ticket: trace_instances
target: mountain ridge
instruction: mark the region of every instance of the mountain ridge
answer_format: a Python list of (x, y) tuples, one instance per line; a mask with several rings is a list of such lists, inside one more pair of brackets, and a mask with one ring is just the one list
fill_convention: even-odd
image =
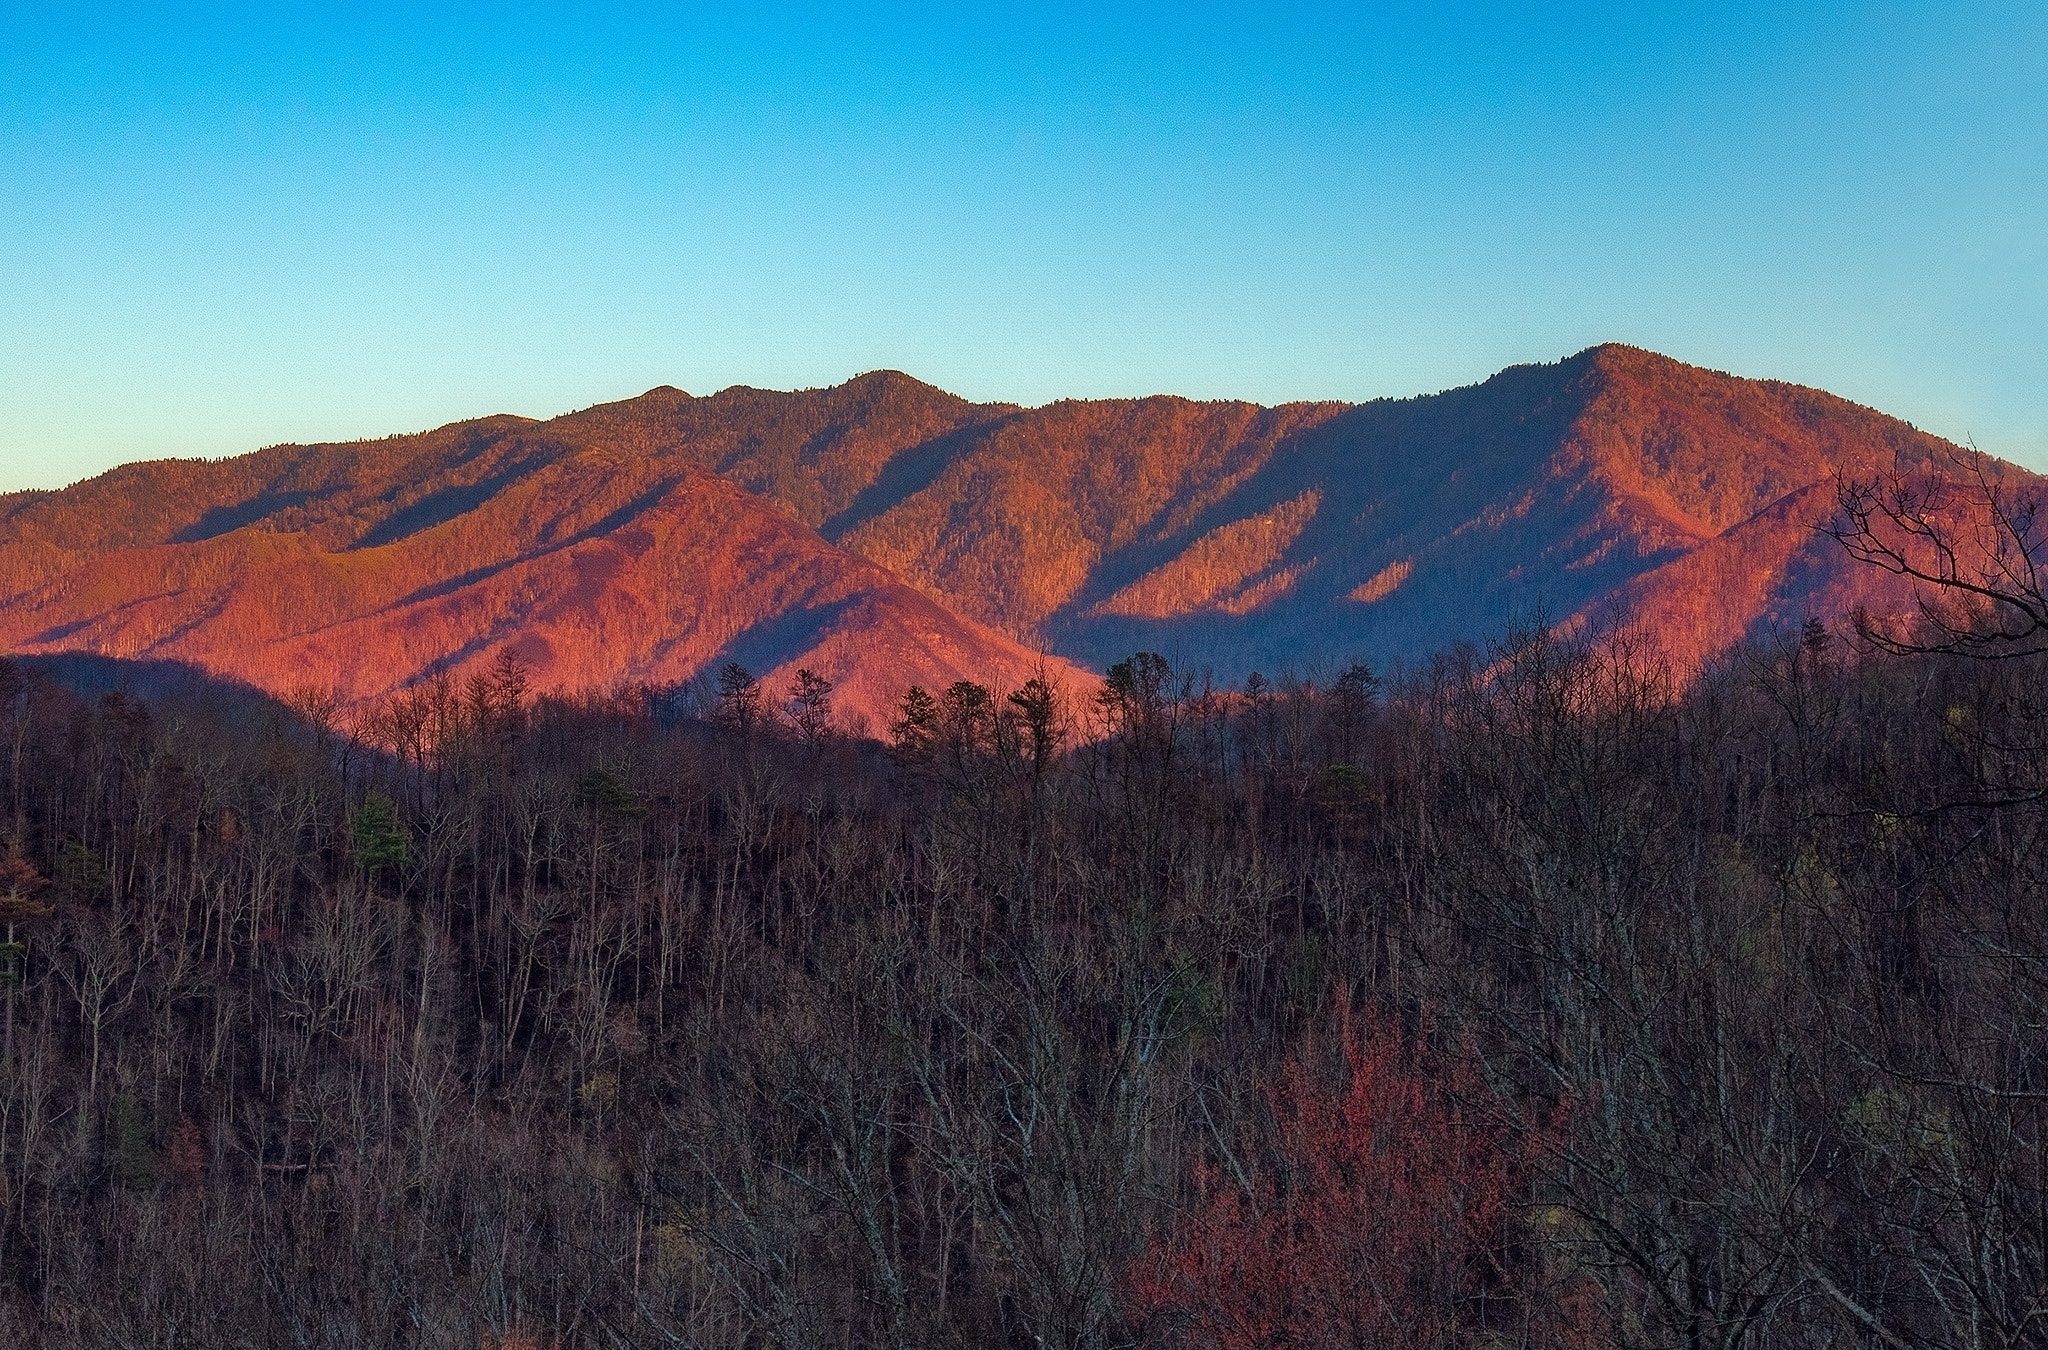
[(1309, 662), (1416, 657), (1539, 610), (1570, 622), (1606, 610), (1639, 619), (1682, 668), (1768, 626), (1856, 605), (1905, 613), (1911, 596), (1819, 542), (1834, 475), (1939, 463), (1955, 447), (1875, 411), (1800, 385), (1741, 379), (1616, 343), (1548, 363), (1512, 366), (1477, 384), (1405, 399), (1263, 405), (1172, 397), (974, 404), (895, 370), (872, 371), (830, 388), (785, 392), (736, 386), (698, 397), (670, 386), (541, 421), (500, 414), (376, 441), (270, 447), (228, 460), (138, 462), (57, 491), (0, 496), (0, 647), (184, 661), (276, 691), (285, 680), (330, 682), (351, 700), (373, 700), (433, 670), (463, 669), (509, 647), (563, 687), (693, 678), (738, 659), (781, 681), (803, 665), (838, 682), (845, 710), (878, 726), (908, 683), (1020, 682), (1041, 665), (1077, 686), (1132, 649), (1172, 651), (1227, 678)]

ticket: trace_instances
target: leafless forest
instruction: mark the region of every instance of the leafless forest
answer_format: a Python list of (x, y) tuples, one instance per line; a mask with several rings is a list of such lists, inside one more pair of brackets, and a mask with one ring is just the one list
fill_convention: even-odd
[(1887, 652), (1814, 625), (1677, 685), (1624, 634), (1575, 640), (1527, 631), (1384, 682), (1362, 668), (1217, 690), (1147, 654), (1116, 667), (1099, 697), (1039, 684), (909, 693), (887, 747), (836, 733), (824, 683), (768, 689), (733, 667), (714, 686), (568, 701), (529, 692), (515, 663), (462, 684), (426, 681), (364, 719), (206, 694), (80, 696), (31, 663), (0, 665), (5, 1021), (0, 1067), (0, 1343), (29, 1346), (1684, 1346), (2015, 1346), (2048, 1343), (2048, 914), (2048, 689), (2040, 656), (1997, 662)]

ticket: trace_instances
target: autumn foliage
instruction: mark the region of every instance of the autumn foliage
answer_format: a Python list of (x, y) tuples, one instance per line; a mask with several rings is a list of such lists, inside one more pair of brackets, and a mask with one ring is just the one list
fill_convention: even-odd
[(1269, 1347), (1447, 1347), (1474, 1344), (1485, 1332), (1516, 1329), (1524, 1140), (1513, 1133), (1494, 1107), (1468, 1051), (1441, 1052), (1382, 1016), (1356, 1017), (1340, 1002), (1329, 1047), (1290, 1056), (1265, 1094), (1273, 1129), (1267, 1158), (1209, 1160), (1197, 1166), (1193, 1202), (1131, 1270), (1129, 1299), (1138, 1318), (1184, 1345), (1229, 1350)]

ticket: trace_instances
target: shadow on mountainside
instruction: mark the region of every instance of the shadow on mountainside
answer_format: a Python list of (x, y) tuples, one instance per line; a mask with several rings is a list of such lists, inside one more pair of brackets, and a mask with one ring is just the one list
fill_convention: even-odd
[(953, 430), (896, 454), (883, 468), (875, 481), (858, 493), (846, 507), (820, 524), (819, 533), (834, 545), (872, 519), (896, 507), (934, 483), (950, 464), (976, 441), (990, 437), (1018, 420), (1023, 414), (1012, 414)]
[(7, 656), (19, 670), (46, 678), (50, 683), (87, 699), (118, 693), (155, 702), (173, 701), (219, 704), (239, 714), (266, 710), (295, 717), (282, 701), (244, 682), (224, 677), (189, 663), (169, 660), (133, 660), (80, 652)]

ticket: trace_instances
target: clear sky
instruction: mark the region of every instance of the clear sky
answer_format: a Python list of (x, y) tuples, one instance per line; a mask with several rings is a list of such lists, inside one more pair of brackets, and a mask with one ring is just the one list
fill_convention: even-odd
[(888, 7), (548, 9), (248, 11), (96, 5), (67, 14), (0, 3), (0, 489), (59, 485), (125, 460), (409, 431), (498, 410), (544, 416), (668, 383), (702, 394), (733, 383), (798, 388), (891, 366), (974, 398), (1022, 401), (1123, 394), (1356, 399), (1433, 391), (1612, 338), (1738, 373), (1812, 383), (2038, 467), (2048, 467), (2048, 7), (2032, 4), (1502, 6), (1267, 11), (1265, 7)]

